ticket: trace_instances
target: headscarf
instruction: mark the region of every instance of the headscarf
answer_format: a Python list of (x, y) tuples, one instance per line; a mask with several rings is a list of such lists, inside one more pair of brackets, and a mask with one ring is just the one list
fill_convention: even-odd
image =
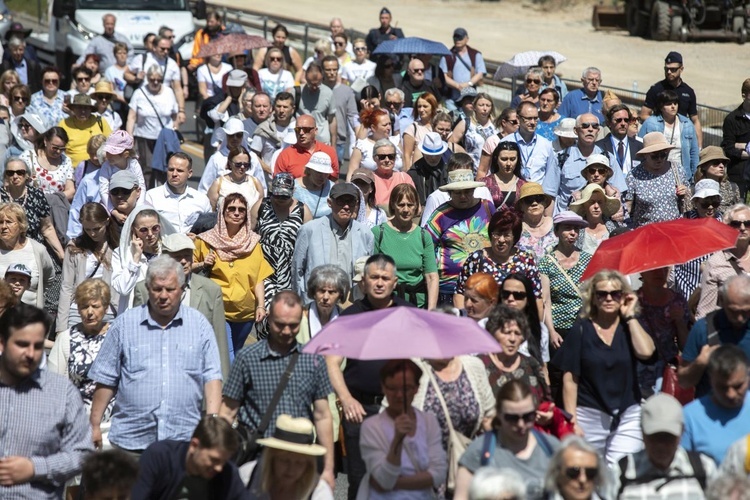
[(129, 262), (132, 262), (132, 255), (130, 249), (132, 234), (132, 227), (136, 218), (141, 211), (148, 210), (152, 210), (157, 213), (159, 222), (161, 228), (160, 237), (162, 238), (167, 235), (172, 234), (177, 232), (168, 220), (161, 215), (154, 207), (144, 204), (138, 204), (128, 216), (125, 221), (121, 232), (119, 246), (120, 258), (122, 263), (122, 267), (126, 268)]
[(217, 254), (220, 259), (225, 262), (230, 262), (248, 255), (252, 252), (256, 245), (260, 241), (260, 236), (249, 228), (250, 207), (243, 195), (240, 195), (245, 202), (247, 209), (244, 222), (237, 233), (234, 237), (229, 237), (225, 219), (223, 214), (225, 198), (220, 201), (217, 207), (217, 223), (213, 228), (201, 234), (196, 237), (207, 243)]

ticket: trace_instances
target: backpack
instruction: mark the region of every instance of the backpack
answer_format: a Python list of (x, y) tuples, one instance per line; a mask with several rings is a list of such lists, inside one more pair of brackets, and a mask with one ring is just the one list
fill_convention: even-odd
[(470, 72), (472, 76), (475, 74), (476, 62), (476, 58), (479, 51), (467, 46), (468, 53), (471, 65), (469, 68), (464, 58), (458, 56), (458, 52), (452, 47), (450, 56), (445, 56), (447, 70), (447, 74), (452, 78), (453, 70), (457, 61), (463, 64)]
[(706, 472), (702, 463), (699, 452), (687, 451), (688, 458), (693, 472), (691, 475), (680, 475), (667, 477), (659, 475), (648, 474), (640, 478), (628, 479), (626, 473), (633, 459), (633, 455), (628, 455), (622, 458), (618, 461), (620, 485), (617, 497), (620, 497), (626, 486), (632, 485), (645, 484), (658, 479), (665, 479), (664, 484), (677, 480), (688, 479), (695, 478), (699, 483), (702, 490), (705, 490), (707, 482)]

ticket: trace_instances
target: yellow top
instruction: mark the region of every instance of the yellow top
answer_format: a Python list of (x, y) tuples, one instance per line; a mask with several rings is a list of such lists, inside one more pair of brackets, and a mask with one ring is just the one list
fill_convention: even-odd
[(88, 142), (92, 136), (102, 134), (106, 136), (110, 135), (112, 131), (107, 121), (99, 116), (92, 115), (89, 120), (82, 125), (75, 123), (73, 118), (65, 118), (57, 125), (66, 131), (69, 140), (66, 147), (66, 155), (71, 159), (74, 166), (78, 165), (81, 162), (89, 159), (89, 155), (87, 151)]
[[(222, 288), (226, 319), (230, 321), (241, 322), (255, 320), (256, 298), (254, 292), (256, 284), (272, 275), (274, 271), (264, 257), (261, 247), (258, 243), (249, 255), (230, 262), (222, 261), (217, 254), (215, 263), (212, 267), (209, 277)], [(196, 262), (204, 261), (210, 250), (208, 243), (196, 237), (194, 257)], [(260, 296), (261, 304), (264, 299)]]

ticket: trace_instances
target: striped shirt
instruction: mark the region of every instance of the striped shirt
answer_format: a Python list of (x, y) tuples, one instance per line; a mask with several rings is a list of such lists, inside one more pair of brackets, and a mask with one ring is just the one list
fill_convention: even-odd
[(34, 466), (34, 476), (30, 482), (8, 487), (0, 486), (0, 499), (61, 499), (65, 482), (80, 472), (83, 459), (93, 448), (88, 420), (78, 389), (66, 378), (40, 368), (32, 375), (12, 387), (0, 383), (0, 457), (20, 456), (29, 458)]
[(172, 321), (164, 329), (150, 317), (147, 304), (126, 311), (113, 322), (88, 377), (100, 384), (116, 388), (116, 397), (109, 438), (112, 443), (127, 450), (144, 450), (154, 442), (167, 439), (189, 441), (200, 418), (205, 384), (222, 378), (219, 355), (213, 329), (203, 314), (193, 308), (182, 305)]

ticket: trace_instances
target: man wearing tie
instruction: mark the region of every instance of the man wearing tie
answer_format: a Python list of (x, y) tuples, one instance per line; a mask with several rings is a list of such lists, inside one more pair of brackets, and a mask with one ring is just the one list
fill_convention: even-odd
[(641, 162), (636, 155), (643, 146), (642, 142), (635, 138), (628, 137), (627, 133), (630, 123), (634, 118), (629, 108), (622, 104), (618, 104), (611, 107), (607, 114), (607, 123), (610, 129), (610, 133), (600, 140), (595, 143), (609, 158), (610, 166), (614, 169), (618, 167), (624, 176), (625, 176)]

